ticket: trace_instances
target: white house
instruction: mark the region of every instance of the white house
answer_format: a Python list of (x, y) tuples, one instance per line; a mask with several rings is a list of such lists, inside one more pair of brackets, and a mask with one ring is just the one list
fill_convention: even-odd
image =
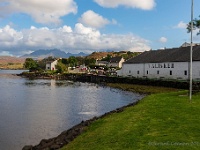
[(95, 65), (102, 66), (107, 66), (108, 64), (108, 62), (106, 61), (96, 60), (96, 61)]
[(51, 60), (53, 61), (48, 61), (46, 64), (46, 70), (56, 70), (56, 66), (58, 62), (58, 60)]
[(108, 67), (116, 67), (121, 68), (123, 63), (125, 62), (123, 61), (125, 61), (123, 57), (119, 56), (117, 57), (115, 57), (111, 58), (108, 64)]
[[(190, 59), (190, 46), (185, 46), (187, 47), (173, 48), (174, 49), (157, 50), (147, 51), (135, 57), (128, 60), (128, 61), (124, 62), (122, 68), (118, 73), (119, 76), (130, 76), (142, 78), (147, 78), (168, 79), (182, 79), (187, 80), (189, 79)], [(200, 45), (197, 45), (193, 47), (193, 79), (196, 80), (200, 80)]]

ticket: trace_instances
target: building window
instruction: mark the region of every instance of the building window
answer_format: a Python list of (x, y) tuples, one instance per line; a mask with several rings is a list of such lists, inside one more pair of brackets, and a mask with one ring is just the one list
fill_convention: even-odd
[(139, 74), (139, 71), (137, 71), (137, 74)]
[(149, 73), (147, 69), (147, 75)]
[(159, 70), (158, 69), (157, 74), (159, 74)]
[(131, 72), (131, 70), (129, 70), (129, 75)]
[(172, 62), (171, 67), (172, 68), (174, 68), (174, 64)]
[(170, 69), (170, 75), (172, 75), (172, 71)]
[(185, 75), (187, 75), (187, 71), (185, 69), (184, 74)]

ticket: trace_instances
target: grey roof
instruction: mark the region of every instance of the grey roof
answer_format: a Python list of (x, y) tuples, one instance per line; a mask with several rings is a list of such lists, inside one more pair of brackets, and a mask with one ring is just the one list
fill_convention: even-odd
[[(188, 43), (186, 42), (182, 44), (181, 47), (186, 47), (191, 45), (191, 43)], [(200, 45), (200, 43), (193, 43), (193, 47), (194, 46)]]
[(106, 61), (97, 60), (96, 62), (98, 63), (107, 64), (109, 63)]
[[(141, 63), (153, 63), (170, 62), (189, 62), (190, 60), (190, 46), (187, 47), (183, 47), (170, 49), (160, 50), (156, 50), (146, 51), (139, 55), (135, 57), (130, 59), (123, 64)], [(193, 46), (193, 61), (200, 61), (200, 45), (196, 45), (198, 46)]]
[(110, 63), (119, 63), (121, 61), (122, 57), (120, 56), (116, 56), (118, 57), (114, 57), (110, 59)]
[(57, 60), (58, 59), (54, 59), (52, 60), (46, 61), (46, 64), (50, 64)]

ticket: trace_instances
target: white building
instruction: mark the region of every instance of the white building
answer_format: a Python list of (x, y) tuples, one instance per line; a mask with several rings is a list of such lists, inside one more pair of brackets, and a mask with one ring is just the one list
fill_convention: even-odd
[[(187, 80), (189, 79), (190, 57), (190, 46), (186, 46), (188, 47), (172, 48), (174, 49), (157, 50), (147, 51), (135, 57), (128, 60), (128, 61), (124, 62), (122, 68), (118, 73), (119, 76), (130, 76), (142, 78), (147, 78), (168, 79), (182, 79)], [(200, 80), (200, 45), (198, 45), (193, 47), (193, 79), (196, 80)]]
[(56, 70), (56, 66), (58, 62), (58, 60), (51, 60), (53, 61), (48, 61), (46, 64), (46, 70)]
[(105, 61), (96, 60), (96, 61), (95, 65), (102, 66), (107, 66), (109, 64), (107, 63), (109, 62)]
[(121, 68), (123, 63), (125, 62), (123, 61), (125, 61), (123, 57), (119, 56), (117, 57), (115, 57), (111, 58), (108, 64), (108, 67), (116, 67)]

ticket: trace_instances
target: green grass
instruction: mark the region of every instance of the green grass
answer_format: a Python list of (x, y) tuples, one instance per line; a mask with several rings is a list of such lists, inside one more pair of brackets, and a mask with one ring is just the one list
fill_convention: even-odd
[(119, 113), (115, 113), (107, 116), (92, 123), (86, 130), (83, 134), (79, 136), (72, 142), (65, 146), (62, 150), (131, 150), (176, 150), (183, 150), (200, 149), (200, 93), (193, 95), (193, 101), (189, 102), (187, 94), (187, 91), (177, 91), (173, 92), (152, 94), (146, 97), (142, 100), (135, 106), (126, 108), (123, 112)]

